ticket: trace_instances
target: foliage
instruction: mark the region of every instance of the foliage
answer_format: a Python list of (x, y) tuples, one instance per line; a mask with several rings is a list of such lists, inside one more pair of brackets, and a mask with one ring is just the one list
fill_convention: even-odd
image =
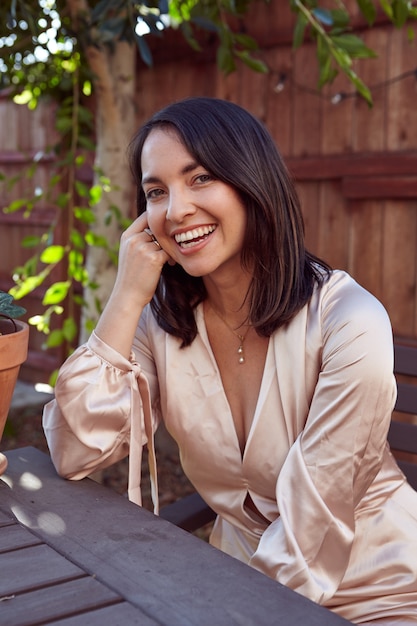
[[(45, 291), (42, 301), (45, 311), (29, 319), (29, 323), (46, 335), (44, 348), (53, 348), (66, 343), (69, 353), (78, 335), (75, 306), (83, 307), (83, 289), (95, 290), (98, 286), (92, 282), (85, 268), (86, 251), (92, 246), (104, 249), (115, 265), (117, 261), (118, 244), (96, 235), (89, 229), (96, 220), (95, 208), (104, 194), (109, 193), (112, 188), (110, 181), (101, 172), (97, 172), (97, 183), (92, 186), (81, 182), (79, 174), (94, 148), (88, 137), (93, 133), (91, 112), (80, 103), (79, 73), (75, 71), (72, 75), (73, 87), (72, 97), (65, 100), (59, 108), (56, 120), (60, 140), (53, 148), (58, 158), (51, 167), (53, 171), (47, 188), (38, 191), (33, 197), (19, 198), (2, 209), (6, 213), (24, 210), (25, 218), (29, 218), (37, 203), (46, 202), (56, 207), (56, 216), (49, 229), (40, 236), (28, 236), (20, 242), (27, 249), (33, 249), (34, 253), (23, 266), (14, 269), (15, 286), (9, 292), (17, 299), (21, 299), (43, 284), (59, 265), (66, 264), (66, 279), (53, 282)], [(110, 205), (106, 219), (108, 223), (115, 219), (123, 231), (128, 224), (122, 217), (118, 207)], [(61, 219), (66, 221), (67, 241), (55, 244), (55, 233)], [(26, 178), (33, 177), (43, 156), (38, 154), (38, 160), (20, 175)], [(60, 328), (52, 329), (52, 318), (64, 315)]]
[(256, 42), (247, 35), (234, 32), (229, 25), (229, 18), (242, 18), (252, 0), (169, 0), (150, 0), (140, 3), (135, 0), (92, 0), (79, 3), (84, 9), (75, 19), (71, 12), (72, 0), (11, 0), (9, 7), (7, 1), (0, 5), (0, 21), (7, 26), (0, 35), (0, 57), (3, 69), (0, 73), (0, 87), (11, 87), (15, 92), (24, 93), (20, 103), (26, 98), (30, 106), (34, 107), (39, 97), (47, 93), (57, 98), (71, 91), (71, 75), (74, 70), (74, 62), (78, 66), (81, 82), (92, 83), (93, 77), (90, 73), (85, 57), (85, 51), (88, 46), (106, 46), (110, 48), (118, 41), (125, 41), (137, 45), (141, 58), (148, 66), (152, 65), (152, 56), (145, 33), (161, 38), (167, 27), (179, 29), (194, 50), (200, 50), (199, 33), (205, 31), (215, 33), (219, 39), (218, 58), (220, 68), (226, 72), (234, 71), (236, 58), (257, 71), (267, 72), (267, 66), (253, 55), (257, 48)]
[(9, 316), (7, 317), (16, 318), (26, 313), (26, 309), (20, 306), (15, 304), (13, 300), (13, 296), (0, 290), (0, 315)]
[[(308, 32), (316, 42), (319, 71), (319, 87), (332, 82), (341, 70), (352, 83), (359, 94), (371, 105), (372, 99), (370, 91), (353, 69), (353, 63), (354, 59), (374, 58), (376, 54), (373, 50), (367, 47), (359, 36), (352, 33), (351, 17), (347, 10), (342, 3), (336, 3), (336, 9), (323, 8), (319, 6), (317, 0), (290, 0), (292, 9), (297, 14), (297, 18), (294, 30), (293, 45), (295, 49), (299, 48)], [(404, 0), (382, 0), (380, 4), (387, 17), (397, 27), (401, 28), (408, 20), (417, 18), (417, 8), (413, 7), (411, 2)], [(357, 4), (363, 17), (370, 27), (374, 24), (377, 14), (377, 4), (372, 0), (357, 0)]]
[[(234, 71), (238, 63), (243, 63), (255, 71), (267, 73), (268, 69), (257, 53), (257, 43), (246, 33), (244, 18), (255, 0), (92, 0), (11, 0), (0, 3), (0, 88), (6, 88), (17, 103), (35, 108), (42, 97), (47, 96), (58, 103), (56, 122), (59, 139), (51, 148), (58, 158), (47, 189), (37, 190), (32, 196), (17, 199), (4, 208), (6, 212), (23, 211), (28, 219), (36, 204), (49, 200), (57, 207), (56, 219), (41, 237), (27, 237), (21, 244), (35, 251), (30, 259), (15, 271), (15, 286), (11, 291), (15, 298), (21, 298), (45, 283), (57, 266), (66, 264), (66, 280), (52, 283), (46, 290), (43, 300), (44, 312), (31, 318), (30, 322), (46, 335), (45, 347), (54, 347), (65, 343), (69, 352), (78, 334), (75, 306), (83, 307), (83, 289), (95, 290), (98, 286), (85, 269), (86, 256), (91, 248), (102, 248), (116, 264), (118, 244), (94, 233), (96, 209), (103, 197), (114, 189), (114, 181), (110, 181), (103, 172), (97, 171), (95, 183), (89, 186), (80, 182), (78, 172), (85, 162), (92, 162), (94, 125), (88, 100), (94, 93), (95, 76), (88, 61), (88, 50), (106, 50), (110, 55), (119, 41), (137, 46), (141, 58), (146, 65), (153, 65), (148, 36), (163, 44), (163, 32), (169, 27), (180, 31), (196, 54), (204, 46), (209, 33), (217, 39), (217, 64), (227, 74)], [(315, 42), (319, 72), (319, 87), (332, 82), (340, 70), (348, 77), (359, 94), (371, 105), (370, 91), (353, 69), (355, 60), (375, 57), (374, 53), (353, 30), (351, 16), (341, 1), (332, 8), (320, 6), (317, 0), (288, 0), (295, 17), (293, 48), (298, 49), (307, 38)], [(402, 27), (417, 16), (417, 8), (405, 0), (356, 0), (360, 12), (369, 27), (375, 22), (379, 6), (396, 27)], [(114, 221), (123, 229), (128, 225), (120, 207), (110, 204), (105, 219), (108, 223)], [(68, 241), (56, 244), (55, 231), (61, 219), (67, 222)], [(33, 178), (37, 165), (36, 159), (22, 176)], [(60, 328), (52, 330), (55, 315), (64, 315)], [(7, 181), (9, 188), (17, 181), (13, 179)]]

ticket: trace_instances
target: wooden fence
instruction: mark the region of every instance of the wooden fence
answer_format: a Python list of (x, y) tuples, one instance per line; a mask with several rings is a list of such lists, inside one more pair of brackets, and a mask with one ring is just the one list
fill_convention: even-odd
[[(411, 342), (417, 342), (417, 105), (417, 70), (415, 44), (409, 43), (406, 32), (381, 22), (368, 33), (358, 16), (357, 25), (366, 41), (378, 54), (378, 59), (360, 63), (357, 70), (372, 90), (375, 105), (370, 109), (363, 100), (352, 96), (352, 88), (342, 76), (330, 87), (317, 93), (317, 73), (314, 45), (306, 44), (294, 53), (291, 47), (293, 17), (280, 0), (273, 0), (266, 6), (256, 3), (244, 26), (261, 44), (260, 56), (271, 69), (267, 75), (256, 74), (243, 66), (226, 78), (217, 70), (214, 57), (214, 45), (208, 41), (204, 53), (196, 57), (174, 32), (169, 34), (163, 47), (154, 48), (154, 68), (139, 67), (137, 98), (137, 126), (157, 109), (174, 100), (193, 95), (217, 96), (239, 103), (261, 119), (271, 131), (296, 181), (305, 217), (307, 245), (312, 252), (325, 259), (334, 267), (344, 269), (381, 300), (389, 312), (395, 334)], [(32, 153), (46, 145), (52, 133), (50, 112), (46, 109), (31, 113), (0, 99), (1, 128), (0, 170), (18, 168), (18, 152)], [(27, 253), (19, 248), (19, 240), (27, 227), (19, 216), (0, 215), (0, 288), (7, 287), (10, 274)], [(27, 376), (43, 377), (60, 358), (59, 352), (45, 360), (40, 351), (39, 340), (33, 336), (30, 366), (36, 369), (26, 368)], [(47, 206), (39, 212), (39, 224), (32, 222), (31, 231), (41, 230), (41, 221), (50, 219)], [(35, 294), (33, 308), (37, 306)]]

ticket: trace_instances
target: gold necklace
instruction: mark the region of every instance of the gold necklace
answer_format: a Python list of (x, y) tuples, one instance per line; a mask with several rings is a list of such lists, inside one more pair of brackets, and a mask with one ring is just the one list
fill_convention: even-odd
[(237, 351), (239, 364), (245, 364), (244, 342), (249, 331), (252, 325), (248, 325), (246, 332), (243, 335), (238, 333), (223, 317), (212, 305), (210, 305), (212, 310), (217, 316), (225, 325), (239, 340), (239, 345)]

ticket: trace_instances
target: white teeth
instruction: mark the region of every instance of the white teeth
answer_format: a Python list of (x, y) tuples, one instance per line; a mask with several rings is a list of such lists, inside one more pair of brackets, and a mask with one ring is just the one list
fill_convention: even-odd
[(191, 241), (195, 239), (198, 239), (208, 235), (215, 230), (216, 226), (214, 225), (207, 226), (201, 227), (181, 233), (175, 235), (176, 242), (180, 244)]

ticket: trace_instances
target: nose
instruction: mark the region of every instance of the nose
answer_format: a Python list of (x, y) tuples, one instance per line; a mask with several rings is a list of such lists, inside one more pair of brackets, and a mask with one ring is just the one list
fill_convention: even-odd
[(194, 214), (197, 208), (192, 200), (189, 193), (184, 189), (170, 189), (169, 194), (166, 212), (166, 220), (176, 223), (182, 223), (186, 217)]

